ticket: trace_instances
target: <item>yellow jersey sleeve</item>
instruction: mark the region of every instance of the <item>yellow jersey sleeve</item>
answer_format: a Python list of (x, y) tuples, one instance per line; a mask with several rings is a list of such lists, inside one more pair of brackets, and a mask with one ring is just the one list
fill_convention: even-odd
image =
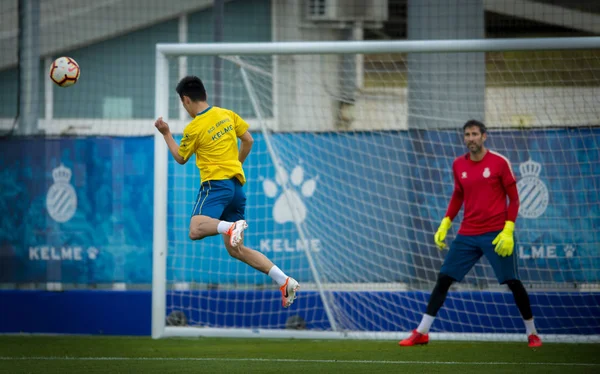
[(198, 134), (191, 130), (189, 125), (183, 130), (183, 135), (180, 142), (178, 152), (180, 156), (187, 160), (195, 153), (197, 149), (198, 139)]
[(231, 114), (233, 118), (234, 126), (236, 133), (237, 137), (239, 137), (249, 130), (249, 124), (245, 121), (236, 113), (232, 111), (231, 110)]

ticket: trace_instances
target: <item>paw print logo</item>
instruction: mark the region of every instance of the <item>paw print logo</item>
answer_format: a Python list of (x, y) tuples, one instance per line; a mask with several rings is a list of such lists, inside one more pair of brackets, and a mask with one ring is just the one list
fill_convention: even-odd
[(97, 258), (99, 251), (97, 248), (93, 247), (89, 247), (87, 251), (88, 257), (90, 260), (94, 260)]
[[(314, 194), (316, 187), (316, 177), (305, 181), (305, 174), (302, 166), (298, 165), (292, 170), (291, 176), (289, 176), (283, 167), (280, 167), (274, 182), (268, 178), (263, 181), (263, 191), (268, 197), (276, 199), (273, 209), (273, 217), (276, 222), (282, 224), (288, 222), (302, 223), (305, 220), (307, 212), (306, 206), (303, 201), (303, 197), (308, 198)], [(287, 184), (288, 190), (284, 189)]]
[(567, 245), (564, 247), (565, 257), (567, 258), (571, 258), (573, 257), (576, 250), (576, 248), (572, 245)]

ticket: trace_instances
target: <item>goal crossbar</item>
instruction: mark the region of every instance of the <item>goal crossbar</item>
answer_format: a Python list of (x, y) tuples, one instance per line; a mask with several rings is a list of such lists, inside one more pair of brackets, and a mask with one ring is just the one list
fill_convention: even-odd
[(381, 53), (427, 53), (450, 52), (482, 52), (532, 50), (568, 50), (600, 48), (600, 37), (562, 37), (558, 38), (489, 39), (441, 40), (401, 41), (331, 41), (309, 42), (275, 42), (241, 43), (160, 43), (156, 45), (156, 52), (166, 56), (199, 55), (266, 55), (303, 54), (358, 54)]

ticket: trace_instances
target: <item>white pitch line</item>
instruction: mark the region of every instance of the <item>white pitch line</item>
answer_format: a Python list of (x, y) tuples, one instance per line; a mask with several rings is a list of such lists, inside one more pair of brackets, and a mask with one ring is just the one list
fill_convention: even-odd
[(600, 367), (600, 364), (590, 363), (570, 363), (564, 362), (560, 363), (544, 362), (465, 362), (443, 361), (406, 361), (362, 360), (330, 360), (308, 359), (281, 359), (259, 358), (208, 358), (146, 357), (59, 357), (55, 356), (43, 357), (14, 357), (0, 356), (0, 361), (21, 361), (34, 360), (57, 361), (212, 361), (235, 362), (267, 362), (290, 363), (334, 363), (377, 364), (404, 365), (410, 364), (429, 365), (524, 365), (547, 366), (575, 366)]

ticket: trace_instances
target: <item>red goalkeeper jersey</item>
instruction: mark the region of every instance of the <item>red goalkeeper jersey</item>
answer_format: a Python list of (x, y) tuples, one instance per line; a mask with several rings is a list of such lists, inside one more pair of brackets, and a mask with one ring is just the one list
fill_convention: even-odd
[(518, 195), (516, 195), (516, 180), (508, 159), (498, 153), (488, 150), (481, 161), (472, 161), (468, 153), (455, 159), (453, 166), (453, 172), (455, 184), (454, 193), (448, 210), (452, 220), (460, 209), (460, 203), (464, 203), (464, 217), (458, 233), (464, 235), (478, 235), (489, 232), (502, 230), (507, 219), (514, 221), (516, 218), (517, 211), (510, 215), (515, 217), (509, 217), (507, 202), (507, 191), (511, 191), (516, 201), (511, 201), (518, 211)]

